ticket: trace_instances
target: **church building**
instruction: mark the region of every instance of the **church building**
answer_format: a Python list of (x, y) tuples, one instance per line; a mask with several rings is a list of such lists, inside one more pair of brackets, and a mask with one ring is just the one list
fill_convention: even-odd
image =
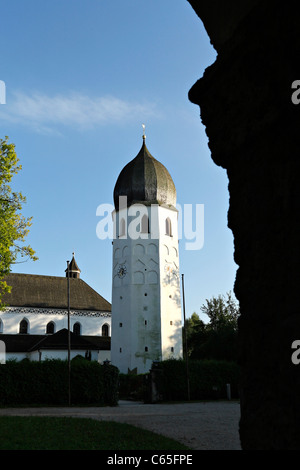
[(114, 205), (113, 218), (114, 230), (113, 253), (112, 294), (112, 345), (111, 356), (112, 364), (117, 366), (122, 373), (133, 371), (139, 373), (148, 372), (154, 361), (182, 357), (182, 320), (179, 267), (178, 228), (178, 212), (176, 208), (176, 191), (174, 183), (167, 169), (149, 153), (145, 141), (147, 136), (143, 135), (143, 143), (138, 155), (123, 168), (117, 180), (114, 190)]
[(3, 302), (8, 306), (0, 314), (0, 340), (4, 342), (6, 351), (6, 360), (27, 358), (31, 360), (41, 360), (55, 358), (67, 359), (68, 350), (68, 313), (70, 308), (71, 358), (80, 355), (101, 362), (110, 359), (111, 315), (111, 304), (80, 278), (80, 271), (73, 255), (65, 276), (66, 277), (10, 273), (5, 279), (8, 285), (12, 287), (11, 292), (3, 297)]
[(179, 265), (178, 212), (176, 208), (176, 188), (168, 170), (150, 154), (143, 135), (142, 146), (137, 156), (125, 166), (120, 173), (114, 188), (114, 210), (112, 214), (114, 234), (113, 242), (112, 283), (112, 305), (80, 278), (81, 273), (74, 256), (69, 264), (64, 277), (10, 273), (6, 280), (13, 290), (2, 299), (8, 305), (0, 314), (0, 341), (5, 344), (7, 358), (41, 360), (56, 358), (66, 359), (68, 352), (68, 319), (70, 310), (71, 358), (78, 355), (102, 362), (108, 360), (122, 372), (147, 373), (151, 368), (154, 361), (182, 358), (182, 318)]

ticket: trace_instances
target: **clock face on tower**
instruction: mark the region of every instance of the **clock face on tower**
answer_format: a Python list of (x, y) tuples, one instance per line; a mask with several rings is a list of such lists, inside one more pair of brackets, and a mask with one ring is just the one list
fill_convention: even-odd
[(127, 268), (125, 264), (120, 264), (117, 269), (117, 274), (119, 278), (124, 278), (127, 273)]

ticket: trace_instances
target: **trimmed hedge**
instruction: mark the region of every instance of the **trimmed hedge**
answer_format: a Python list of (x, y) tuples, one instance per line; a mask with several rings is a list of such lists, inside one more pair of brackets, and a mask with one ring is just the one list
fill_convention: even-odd
[[(64, 405), (68, 404), (68, 362), (60, 360), (48, 360), (40, 362), (24, 360), (19, 362), (9, 361), (4, 365), (0, 366), (0, 406), (21, 405)], [(118, 377), (119, 373), (117, 368), (111, 365), (101, 365), (95, 361), (82, 360), (71, 360), (71, 405), (90, 405), (101, 406), (108, 405), (113, 406), (118, 404)]]
[[(209, 399), (226, 398), (226, 384), (231, 384), (231, 398), (238, 398), (239, 378), (239, 366), (234, 362), (211, 360), (189, 360), (190, 399), (194, 400)], [(186, 363), (182, 360), (169, 360), (160, 362), (158, 366), (159, 371), (156, 384), (159, 392), (163, 400), (171, 401), (176, 400), (187, 400), (187, 388)]]
[[(234, 362), (211, 360), (189, 360), (190, 396), (190, 400), (201, 400), (222, 399), (227, 398), (227, 390), (226, 385), (230, 383), (231, 389), (231, 398), (239, 398), (239, 379), (240, 375), (239, 366)], [(172, 359), (156, 363), (154, 376), (157, 393), (162, 401), (180, 401), (187, 400), (187, 386), (186, 365), (185, 361)], [(119, 374), (119, 398), (126, 399), (145, 401), (146, 403), (151, 402), (151, 372), (146, 374)]]

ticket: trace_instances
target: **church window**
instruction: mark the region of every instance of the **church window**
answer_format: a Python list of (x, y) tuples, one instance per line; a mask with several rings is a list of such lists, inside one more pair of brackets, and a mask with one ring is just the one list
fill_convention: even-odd
[(55, 323), (52, 321), (50, 321), (46, 326), (46, 334), (54, 334), (55, 332)]
[(146, 345), (145, 350), (145, 352), (148, 352), (148, 347)]
[(166, 234), (168, 236), (172, 236), (172, 226), (170, 218), (168, 217), (165, 222)]
[(123, 325), (121, 321), (119, 324), (119, 327), (122, 327)]
[(19, 325), (19, 333), (22, 334), (28, 334), (28, 326), (29, 326), (28, 322), (24, 317), (23, 321), (22, 319)]
[(124, 236), (125, 234), (125, 220), (123, 217), (120, 221), (119, 230), (119, 237)]
[(171, 351), (173, 354), (174, 350), (174, 347), (171, 347)]
[(105, 323), (102, 327), (102, 336), (108, 337), (109, 335), (109, 326), (106, 324)]
[(147, 214), (143, 215), (141, 222), (141, 233), (150, 233), (149, 224), (149, 219), (147, 215), (145, 215)]
[(1, 319), (0, 320), (0, 334), (3, 333), (3, 323)]
[(81, 334), (81, 324), (78, 322), (76, 322), (73, 327), (73, 333), (76, 335), (80, 336)]

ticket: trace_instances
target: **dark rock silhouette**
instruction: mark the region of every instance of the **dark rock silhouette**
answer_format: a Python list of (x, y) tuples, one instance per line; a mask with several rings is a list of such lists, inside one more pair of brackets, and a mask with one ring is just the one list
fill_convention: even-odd
[(230, 204), (227, 223), (234, 235), (234, 258), (238, 266), (235, 284), (235, 293), (240, 303), (241, 315), (239, 323), (240, 363), (242, 368), (240, 440), (243, 449), (300, 449), (300, 366), (292, 362), (292, 342), (300, 338), (300, 304), (299, 297), (300, 275), (299, 249), (300, 231), (299, 217), (300, 123), (300, 106), (292, 102), (292, 83), (300, 78), (299, 4), (287, 2), (252, 1), (188, 0), (201, 19), (218, 54), (216, 61), (206, 69), (202, 78), (190, 89), (189, 99), (200, 106), (201, 119), (205, 126), (213, 161), (227, 170), (229, 181)]

